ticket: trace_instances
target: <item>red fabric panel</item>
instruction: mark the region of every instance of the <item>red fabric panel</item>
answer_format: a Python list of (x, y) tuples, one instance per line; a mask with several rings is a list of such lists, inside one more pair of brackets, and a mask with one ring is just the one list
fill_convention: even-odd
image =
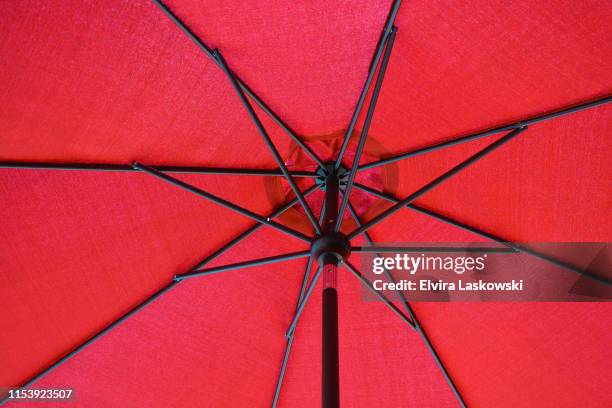
[[(607, 388), (610, 381), (609, 363), (612, 358), (609, 345), (612, 340), (610, 331), (612, 306), (608, 303), (455, 303), (414, 303), (414, 308), (451, 375), (469, 406), (522, 407), (573, 407), (578, 406), (597, 407), (610, 405), (610, 397)], [(393, 221), (376, 228), (372, 238), (381, 242), (432, 242), (478, 241), (479, 238), (422, 215), (405, 210), (393, 215)]]
[[(0, 158), (10, 160), (31, 160), (129, 162), (133, 160), (162, 164), (205, 164), (223, 166), (271, 166), (275, 163), (221, 69), (216, 66), (149, 1), (82, 2), (78, 3), (56, 1), (41, 9), (38, 2), (8, 1), (0, 4), (4, 27), (0, 76), (3, 86), (0, 103), (7, 108), (0, 112), (0, 120), (4, 125)], [(279, 1), (229, 5), (167, 2), (206, 42), (222, 51), (228, 62), (267, 103), (298, 132), (319, 135), (339, 130), (348, 123), (388, 8), (388, 2), (332, 3), (295, 6), (295, 2)], [(261, 114), (261, 118), (283, 153), (289, 148), (289, 138)]]
[[(608, 136), (612, 131), (612, 108), (608, 105), (535, 125), (514, 139), (417, 200), (419, 204), (517, 242), (570, 241), (610, 241), (610, 205), (612, 198), (610, 179), (612, 164), (608, 159), (612, 146), (612, 139)], [(403, 198), (500, 137), (496, 136), (464, 145), (406, 160), (397, 165), (400, 175), (396, 195)], [(392, 219), (383, 222), (392, 224)]]
[[(144, 174), (132, 174), (61, 171), (49, 172), (0, 169), (0, 194), (3, 198), (0, 214), (2, 229), (0, 243), (0, 297), (3, 326), (7, 335), (0, 336), (0, 352), (3, 363), (0, 372), (0, 385), (9, 386), (20, 384), (164, 285), (176, 274), (183, 272), (254, 222), (217, 205)], [(183, 178), (230, 200), (245, 190), (258, 191), (253, 183), (262, 183), (261, 178), (226, 178), (191, 176)], [(242, 205), (265, 214), (271, 207), (260, 188), (260, 193), (243, 197)], [(291, 243), (300, 241), (288, 238)]]
[[(70, 384), (78, 390), (76, 400), (71, 406), (95, 407), (174, 406), (259, 406), (271, 400), (284, 345), (284, 330), (292, 312), (292, 305), (297, 295), (305, 260), (295, 260), (280, 264), (218, 274), (183, 282), (39, 382), (37, 386), (48, 387)], [(288, 240), (275, 232), (261, 230), (214, 263), (220, 264), (302, 249), (303, 245)]]
[[(76, 161), (129, 163), (134, 160), (151, 163), (215, 165), (222, 166), (269, 166), (275, 163), (224, 74), (149, 1), (71, 2), (54, 1), (43, 8), (38, 1), (7, 1), (0, 4), (4, 30), (0, 76), (3, 86), (0, 102), (5, 107), (0, 114), (3, 125), (1, 158), (7, 160)], [(282, 152), (288, 144), (287, 136), (278, 139)]]
[(522, 407), (594, 407), (609, 406), (611, 401), (608, 389), (610, 383), (609, 364), (612, 358), (610, 347), (612, 336), (609, 329), (612, 322), (612, 308), (610, 303), (497, 303), (439, 304), (417, 304), (416, 310), (423, 320), (428, 331), (463, 393), (469, 406)]
[[(456, 304), (423, 304), (416, 304), (416, 310), (470, 406), (523, 407), (540, 406), (545, 407), (608, 406), (611, 402), (607, 389), (609, 381), (611, 307), (608, 303), (570, 304)], [(461, 221), (518, 242), (559, 241), (608, 241), (612, 239), (609, 205), (612, 200), (609, 178), (612, 168), (609, 160), (611, 108), (602, 107), (535, 126), (497, 151), (419, 199), (418, 203)], [(375, 237), (389, 242), (473, 240), (470, 233), (453, 234), (452, 227), (435, 220), (424, 221), (422, 216), (408, 210), (403, 210), (376, 227)], [(406, 161), (397, 166), (400, 171), (399, 196), (405, 196), (497, 138), (492, 138)]]
[(505, 1), (474, 0), (458, 2), (448, 1), (413, 1), (402, 5), (397, 20), (398, 30), (395, 44), (371, 131), (371, 136), (382, 141), (390, 151), (401, 152), (527, 117), (612, 93), (612, 55), (610, 48), (612, 33), (609, 28), (612, 10), (609, 2), (589, 1), (526, 1), (510, 4)]
[[(438, 304), (418, 303), (415, 308), (453, 377), (470, 406), (530, 407), (535, 405), (544, 407), (607, 406), (610, 401), (606, 388), (610, 378), (607, 368), (610, 357), (610, 305), (606, 303), (572, 304), (541, 303), (477, 304)], [(426, 223), (406, 211), (397, 221), (394, 228), (411, 225), (420, 228)], [(444, 230), (446, 225), (431, 220), (425, 231)], [(442, 240), (442, 235), (426, 235), (425, 240)], [(418, 235), (409, 232), (410, 239), (418, 240)], [(455, 234), (449, 236), (454, 240), (462, 239)], [(395, 237), (401, 235), (396, 232), (388, 235)]]
[(209, 2), (204, 6), (197, 0), (170, 0), (166, 3), (199, 35), (215, 47), (219, 48), (237, 73), (258, 92), (297, 132), (306, 136), (324, 135), (347, 127), (363, 84), (373, 52), (391, 5), (391, 1), (342, 0), (320, 1), (263, 0), (243, 2)]

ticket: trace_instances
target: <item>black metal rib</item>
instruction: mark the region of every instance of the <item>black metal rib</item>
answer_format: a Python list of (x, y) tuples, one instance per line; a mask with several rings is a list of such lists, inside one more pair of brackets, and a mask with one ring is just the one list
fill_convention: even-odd
[[(125, 313), (117, 319), (89, 338), (78, 346), (43, 370), (25, 382), (25, 383), (19, 387), (23, 389), (29, 387), (64, 363), (116, 327), (133, 315), (178, 284), (178, 282), (172, 281), (160, 289), (143, 301)], [(0, 399), (0, 405), (8, 400), (8, 394)]]
[(466, 168), (511, 140), (527, 129), (526, 126), (512, 131), (503, 137), (489, 145), (432, 181), (412, 194), (400, 201), (348, 235), (349, 240), (369, 229), (416, 199)]
[[(451, 377), (425, 331), (418, 319), (414, 311), (402, 292), (398, 290), (397, 292), (400, 297), (402, 302), (408, 313), (410, 321), (412, 322), (411, 327), (417, 331), (425, 343), (442, 373), (461, 406), (465, 408), (466, 406), (463, 398)], [(391, 282), (395, 283), (395, 280), (390, 272), (385, 267), (385, 271)], [(369, 243), (373, 244), (374, 242), (366, 231), (365, 234)], [(356, 213), (354, 213), (355, 220), (358, 224), (362, 223)]]
[(393, 26), (387, 39), (387, 43), (371, 99), (368, 108), (364, 124), (353, 161), (351, 169), (348, 175), (348, 179), (343, 197), (334, 228), (334, 231), (339, 231), (344, 215), (352, 187), (357, 171), (365, 143), (373, 117), (379, 95), (383, 82), (388, 63), (394, 43), (397, 28)]
[[(408, 313), (413, 327), (419, 334), (426, 344), (435, 361), (459, 402), (462, 407), (466, 407), (464, 400), (447, 370), (434, 347), (411, 306), (401, 291), (397, 291), (401, 296), (402, 302)], [(387, 271), (386, 271), (392, 282), (395, 282), (391, 274)]]
[(606, 104), (612, 101), (611, 95), (594, 101), (566, 108), (550, 113), (526, 119), (480, 132), (439, 143), (423, 148), (418, 149), (365, 164), (358, 167), (358, 171), (365, 170), (392, 163), (408, 158), (431, 152), (456, 145), (523, 127), (531, 125), (565, 115)]
[[(426, 344), (443, 375), (462, 407), (466, 406), (462, 397), (436, 351), (423, 328), (420, 324), (414, 311), (402, 291), (398, 290), (396, 291), (410, 318), (413, 323), (413, 327), (419, 334)], [(361, 221), (353, 207), (349, 204), (349, 208), (357, 225), (361, 225)], [(391, 283), (397, 283), (390, 271), (386, 268), (384, 268), (385, 273)], [(369, 244), (373, 245), (374, 241), (366, 230), (364, 236)]]
[(453, 225), (462, 229), (490, 239), (500, 243), (518, 252), (522, 252), (530, 255), (567, 270), (601, 283), (608, 285), (612, 285), (612, 281), (603, 277), (590, 273), (570, 263), (562, 261), (553, 257), (533, 250), (527, 247), (511, 242), (505, 240), (498, 236), (478, 229), (461, 222), (416, 205), (409, 206), (409, 208), (449, 224)]
[(337, 159), (334, 167), (337, 169), (341, 166), (343, 157), (345, 153), (352, 133), (356, 124), (371, 83), (380, 59), (384, 47), (391, 32), (393, 25), (401, 4), (401, 0), (395, 0), (392, 6), (383, 30), (380, 36), (378, 44), (369, 67), (368, 73), (357, 104), (348, 127)]
[(413, 324), (413, 328), (417, 331), (429, 350), (442, 373), (447, 383), (450, 387), (458, 401), (463, 408), (467, 406), (463, 398), (451, 376), (434, 347), (426, 332), (409, 302), (404, 298), (403, 303)]
[(219, 51), (215, 49), (212, 54), (219, 62), (221, 67), (227, 75), (229, 80), (236, 92), (256, 127), (272, 154), (277, 164), (283, 173), (287, 181), (299, 200), (307, 216), (314, 228), (317, 234), (321, 234), (321, 229), (315, 217), (288, 170), (280, 154), (273, 143), (264, 127), (253, 108), (247, 99), (242, 89)]
[(198, 188), (154, 169), (148, 166), (138, 163), (133, 163), (134, 168), (138, 169), (144, 172), (160, 179), (211, 201), (224, 207), (234, 211), (251, 219), (276, 229), (294, 237), (307, 242), (311, 242), (311, 238), (300, 232), (271, 220), (242, 207), (221, 198)]
[(350, 252), (357, 253), (518, 253), (519, 251), (512, 248), (490, 247), (437, 247), (433, 246), (427, 247), (413, 247), (375, 246), (367, 247), (360, 246), (356, 247), (352, 247)]
[(183, 274), (176, 275), (174, 278), (175, 281), (181, 281), (186, 279), (209, 275), (257, 266), (265, 265), (290, 260), (302, 258), (309, 256), (310, 250), (302, 251), (268, 257), (260, 258), (243, 262), (236, 263), (198, 270)]
[[(6, 161), (0, 163), (0, 168), (21, 169), (50, 170), (100, 171), (121, 172), (135, 172), (140, 170), (135, 169), (130, 165), (95, 163), (64, 163), (42, 162), (14, 162)], [(185, 173), (215, 175), (259, 176), (276, 176), (285, 177), (281, 170), (275, 169), (235, 168), (204, 167), (192, 166), (170, 166), (165, 165), (154, 167), (160, 171), (170, 173)], [(308, 171), (289, 171), (293, 177), (316, 177), (316, 173)]]
[[(267, 104), (235, 74), (233, 74), (242, 90), (278, 125), (286, 132), (288, 136), (306, 152), (306, 154), (322, 168), (326, 167), (323, 162), (297, 135), (277, 114), (275, 114)], [(164, 4), (158, 0), (152, 0), (155, 5), (201, 50), (216, 64), (219, 65), (219, 61), (213, 56), (213, 50), (209, 47), (181, 20)]]
[(380, 292), (374, 288), (372, 282), (365, 278), (349, 261), (342, 262), (352, 274), (366, 286), (368, 290), (381, 300), (386, 305), (403, 321), (413, 328), (416, 328), (415, 323), (407, 316), (400, 310)]
[[(612, 281), (585, 271), (575, 265), (561, 261), (545, 254), (540, 253), (532, 249), (511, 242), (503, 238), (489, 232), (483, 231), (477, 228), (425, 208), (412, 204), (407, 204), (406, 207), (444, 222), (470, 232), (492, 240), (517, 251), (526, 253), (567, 270), (578, 274), (607, 285), (612, 285)], [(363, 191), (393, 203), (399, 203), (400, 199), (389, 194), (380, 192), (355, 182), (355, 187)]]
[(421, 324), (410, 304), (406, 301), (406, 306), (409, 310), (409, 315), (415, 323), (416, 329), (434, 358), (435, 361), (462, 408), (466, 408), (467, 406), (463, 397), (460, 392), (433, 345), (427, 333)]
[[(277, 381), (272, 407), (275, 408), (279, 399), (283, 381), (287, 366), (294, 338), (295, 328), (290, 335), (286, 337), (287, 342), (279, 375)], [(297, 314), (301, 303), (305, 296), (312, 266), (313, 260), (312, 256), (309, 256), (305, 272), (302, 281), (298, 298), (295, 309), (294, 315)], [(319, 218), (319, 223), (320, 225), (325, 216), (325, 206), (322, 206)], [(318, 185), (314, 185), (314, 187), (318, 187)], [(297, 319), (296, 321), (296, 328), (297, 326)]]
[[(349, 207), (348, 205), (349, 211), (358, 227), (362, 225), (361, 220), (356, 211), (353, 207), (349, 200)], [(409, 312), (407, 305), (407, 300), (404, 294), (401, 290), (397, 289), (395, 291), (401, 301)], [(391, 283), (395, 284), (396, 282), (392, 274), (388, 269), (383, 267), (385, 274)], [(373, 246), (374, 241), (371, 237), (368, 231), (364, 232), (364, 237), (367, 243)], [(377, 253), (377, 256), (381, 255)]]
[(304, 295), (302, 301), (298, 305), (296, 312), (286, 332), (285, 336), (288, 340), (293, 334), (298, 321), (316, 285), (322, 271), (322, 267), (320, 264), (309, 286)]
[[(210, 255), (215, 257), (211, 259), (206, 259), (202, 262), (191, 269), (195, 270), (199, 269), (222, 253), (231, 248), (255, 232), (266, 224), (257, 223), (252, 226), (224, 245), (212, 255)], [(269, 214), (265, 219), (272, 219), (279, 216), (289, 209), (295, 206), (299, 201), (295, 198), (279, 207)], [(319, 187), (315, 184), (305, 190), (303, 194), (306, 197), (313, 193)]]
[[(284, 377), (288, 363), (289, 358), (293, 342), (295, 337), (293, 332), (287, 339), (286, 346), (276, 387), (272, 405), (273, 408), (276, 408), (280, 394)], [(313, 261), (312, 256), (309, 256), (305, 272), (303, 276), (300, 292), (296, 306), (296, 313), (299, 306), (304, 296), (306, 290)]]

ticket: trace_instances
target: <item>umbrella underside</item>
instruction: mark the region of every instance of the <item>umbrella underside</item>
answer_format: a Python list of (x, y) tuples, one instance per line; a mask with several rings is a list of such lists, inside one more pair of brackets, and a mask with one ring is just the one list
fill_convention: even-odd
[[(394, 3), (287, 7), (282, 1), (202, 9), (195, 1), (149, 2), (39, 6), (11, 1), (1, 5), (6, 22), (2, 78), (7, 90), (0, 97), (6, 109), (0, 117), (8, 131), (0, 148), (0, 190), (3, 196), (2, 287), (7, 335), (2, 337), (1, 386), (76, 389), (76, 403), (86, 406), (186, 405), (233, 406), (314, 406), (323, 392), (323, 406), (475, 406), (602, 406), (609, 402), (610, 312), (607, 303), (459, 304), (394, 302), (374, 290), (359, 270), (360, 254), (372, 242), (496, 242), (607, 286), (609, 279), (511, 242), (540, 241), (610, 241), (610, 106), (609, 7), (599, 4), (532, 4), (524, 8), (476, 2), (450, 6)], [(322, 266), (338, 264), (336, 312), (321, 306), (332, 274)], [(319, 379), (339, 374), (325, 364), (330, 348), (339, 347), (340, 387)], [(321, 346), (321, 313), (339, 335)], [(361, 302), (361, 285), (368, 287), (381, 302)]]

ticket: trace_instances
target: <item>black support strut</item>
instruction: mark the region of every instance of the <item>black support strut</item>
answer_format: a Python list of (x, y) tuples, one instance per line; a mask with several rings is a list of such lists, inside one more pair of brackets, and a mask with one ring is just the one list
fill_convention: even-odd
[[(130, 164), (87, 163), (31, 162), (9, 161), (0, 161), (0, 168), (39, 170), (91, 171), (122, 172), (136, 172), (141, 170), (135, 168)], [(231, 168), (188, 166), (175, 166), (165, 165), (163, 166), (153, 166), (158, 170), (167, 173), (175, 173), (217, 175), (252, 176), (267, 176), (285, 177), (281, 170), (275, 169), (237, 168)], [(291, 177), (316, 177), (315, 172), (298, 170), (299, 171), (290, 171)]]
[[(202, 197), (217, 204), (258, 222), (269, 226), (290, 235), (307, 242), (312, 241), (308, 236), (300, 232), (273, 221), (268, 218), (264, 217), (249, 210), (196, 187), (159, 171), (153, 168), (140, 163), (135, 162), (131, 165), (136, 169), (140, 170), (150, 175)], [(302, 198), (302, 193), (299, 193)]]
[(495, 127), (495, 128), (477, 132), (469, 135), (451, 139), (428, 146), (368, 163), (359, 166), (357, 170), (366, 170), (400, 161), (412, 157), (468, 142), (493, 135), (528, 126), (559, 117), (589, 109), (612, 102), (612, 96), (607, 96), (589, 102), (564, 108), (553, 112), (533, 117), (523, 119), (516, 122)]
[(350, 240), (368, 230), (383, 220), (387, 218), (402, 208), (437, 186), (491, 153), (506, 143), (510, 141), (527, 129), (527, 127), (522, 127), (509, 132), (508, 134), (487, 146), (441, 175), (404, 199), (400, 200), (391, 207), (379, 214), (360, 227), (356, 229), (348, 235)]
[[(575, 265), (560, 260), (540, 252), (534, 250), (526, 246), (514, 243), (509, 240), (454, 219), (436, 212), (408, 202), (405, 207), (438, 220), (483, 237), (488, 238), (516, 251), (525, 253), (562, 268), (598, 282), (608, 285), (612, 285), (612, 281), (604, 277), (593, 274)], [(359, 183), (355, 183), (356, 188), (365, 192), (393, 203), (397, 203), (401, 201), (400, 199), (387, 193), (381, 192), (366, 186)]]
[[(307, 155), (321, 167), (324, 167), (324, 164), (311, 148), (307, 146), (289, 126), (245, 83), (234, 73), (232, 73), (243, 92), (257, 104), (273, 121), (279, 125), (284, 132), (297, 144), (302, 148)], [(171, 10), (161, 0), (151, 0), (196, 46), (216, 64), (220, 66), (220, 61), (214, 57), (212, 49), (199, 37)]]

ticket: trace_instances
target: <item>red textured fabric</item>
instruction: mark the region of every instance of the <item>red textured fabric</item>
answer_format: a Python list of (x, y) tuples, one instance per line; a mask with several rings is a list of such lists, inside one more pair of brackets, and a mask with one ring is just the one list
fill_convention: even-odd
[[(174, 274), (183, 272), (252, 223), (230, 211), (142, 174), (95, 173), (89, 172), (47, 172), (27, 170), (1, 170), (0, 175), (0, 191), (4, 201), (0, 211), (3, 228), (0, 244), (2, 279), (0, 289), (3, 321), (11, 336), (2, 336), (3, 369), (0, 382), (4, 385), (16, 385), (75, 346), (168, 282)], [(229, 178), (230, 186), (216, 178), (191, 176), (184, 179), (228, 199), (246, 188), (253, 188), (251, 179)], [(247, 207), (263, 213), (269, 210), (270, 204), (262, 201), (262, 191), (241, 202)]]
[[(0, 1), (0, 161), (37, 161), (159, 164), (273, 168), (276, 164), (222, 72), (149, 1), (27, 1)], [(252, 224), (247, 219), (144, 174), (0, 169), (0, 387), (20, 385)], [(397, 17), (398, 34), (363, 158), (365, 162), (612, 94), (611, 5), (605, 2), (556, 0), (513, 3), (472, 0), (463, 2), (405, 1)], [(72, 403), (17, 403), (8, 406), (153, 407), (169, 406), (256, 407), (271, 404), (305, 259), (184, 281), (35, 384), (38, 388), (74, 386), (77, 398)], [(234, 71), (326, 160), (332, 158), (351, 116), (391, 1), (306, 1), (199, 2), (188, 0), (168, 0), (166, 4), (212, 47), (218, 47)], [(612, 333), (610, 303), (562, 304), (418, 304), (414, 308), (469, 407), (596, 407), (612, 405), (609, 392)], [(611, 241), (612, 108), (604, 106), (532, 126), (527, 132), (418, 200), (419, 204), (508, 239), (519, 241)], [(449, 407), (459, 405), (421, 339), (380, 303), (363, 301), (359, 283), (343, 270), (339, 278), (341, 390), (342, 407)], [(278, 406), (311, 407), (320, 405), (320, 290), (315, 290), (298, 327)], [(359, 174), (358, 181), (404, 197), (500, 136), (492, 137)], [(289, 189), (276, 178), (187, 175), (180, 178), (264, 215), (285, 200)], [(391, 242), (471, 242), (481, 238), (406, 209), (371, 230), (375, 240)], [(305, 249), (305, 243), (264, 228), (215, 261), (211, 266)], [(289, 167), (314, 169), (311, 162), (266, 115), (256, 109)], [(358, 211), (367, 220), (389, 206), (354, 190)], [(291, 209), (280, 221), (312, 234), (301, 211)], [(321, 194), (313, 194), (308, 202), (320, 209)], [(346, 231), (355, 228), (347, 218)]]

